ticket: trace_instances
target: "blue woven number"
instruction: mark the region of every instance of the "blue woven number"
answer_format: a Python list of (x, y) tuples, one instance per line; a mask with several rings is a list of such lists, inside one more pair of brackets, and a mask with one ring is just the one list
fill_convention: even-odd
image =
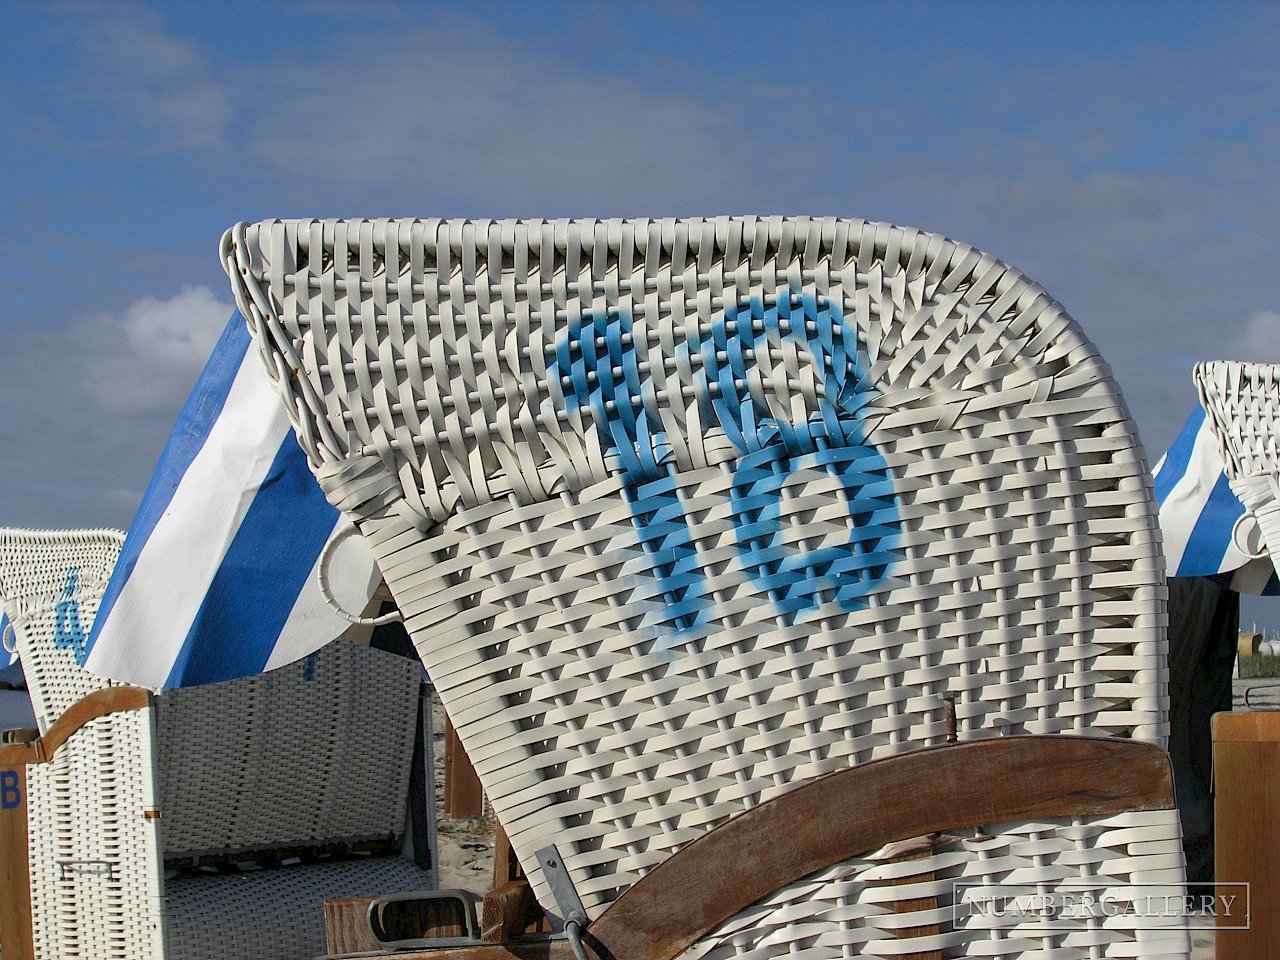
[[(826, 592), (846, 611), (863, 606), (869, 593), (883, 582), (898, 542), (900, 518), (887, 465), (873, 444), (866, 440), (861, 423), (864, 408), (875, 396), (858, 363), (856, 333), (832, 307), (805, 296), (782, 299), (767, 310), (758, 300), (713, 325), (712, 338), (701, 345), (703, 397), (711, 415), (742, 454), (734, 469), (732, 495), (739, 553), (746, 571), (768, 592), (786, 622), (818, 607)], [(842, 485), (850, 512), (850, 531), (844, 542), (809, 551), (793, 550), (784, 543), (781, 519), (784, 488), (792, 474), (801, 470), (825, 470)], [(755, 396), (747, 386), (756, 351), (766, 349), (770, 340), (794, 340), (812, 358), (823, 378), (818, 410), (800, 424), (772, 416), (764, 396)]]
[(87, 653), (86, 648), (86, 637), (80, 617), (80, 604), (76, 596), (78, 588), (78, 568), (72, 567), (67, 570), (67, 577), (61, 596), (55, 607), (54, 644), (56, 649), (72, 649), (78, 664), (83, 666)]
[[(709, 339), (689, 345), (690, 355), (700, 359), (699, 391), (707, 423), (718, 425), (742, 454), (734, 469), (732, 500), (739, 553), (745, 570), (768, 594), (787, 623), (818, 607), (825, 593), (847, 610), (857, 609), (885, 577), (897, 543), (900, 520), (887, 465), (862, 431), (861, 412), (874, 395), (858, 364), (856, 333), (832, 307), (809, 297), (785, 298), (767, 310), (757, 302), (714, 323)], [(711, 595), (698, 561), (692, 532), (678, 497), (670, 446), (661, 432), (656, 397), (649, 378), (641, 375), (630, 318), (615, 312), (580, 317), (559, 342), (550, 373), (561, 378), (568, 408), (589, 407), (607, 450), (617, 455), (634, 524), (679, 635), (695, 630), (711, 617)], [(850, 507), (850, 533), (845, 541), (816, 550), (798, 551), (785, 547), (781, 533), (783, 490), (789, 477), (798, 470), (824, 470), (838, 478)], [(821, 375), (822, 389), (817, 411), (798, 424), (771, 415), (766, 398), (753, 394), (749, 385), (756, 352), (772, 341), (792, 340), (806, 352)]]
[(631, 320), (613, 311), (606, 316), (589, 315), (578, 320), (558, 346), (552, 373), (571, 380), (564, 392), (571, 411), (587, 404), (598, 426), (608, 431), (603, 445), (621, 461), (623, 486), (643, 548), (650, 557), (671, 617), (681, 634), (693, 629), (706, 619), (710, 610), (708, 593), (686, 516), (676, 494), (676, 482), (671, 472), (670, 451), (662, 434), (652, 428), (660, 422), (652, 385), (639, 374), (639, 364), (631, 337)]

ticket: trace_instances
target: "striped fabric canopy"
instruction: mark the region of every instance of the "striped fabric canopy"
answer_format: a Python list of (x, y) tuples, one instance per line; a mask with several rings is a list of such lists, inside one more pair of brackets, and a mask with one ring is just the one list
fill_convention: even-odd
[[(152, 688), (194, 685), (252, 675), (302, 658), (340, 635), (351, 625), (324, 603), (315, 574), (325, 544), (349, 526), (326, 501), (293, 434), (285, 410), (252, 343), (245, 322), (238, 313), (231, 318), (177, 422), (133, 522), (89, 638), (82, 665), (93, 673)], [(345, 606), (359, 614), (380, 581), (371, 555), (357, 536), (335, 549), (328, 575)]]
[[(347, 526), (336, 510), (327, 503), (294, 437), (284, 409), (256, 354), (244, 321), (234, 313), (179, 418), (134, 521), (85, 650), (84, 666), (94, 673), (153, 688), (195, 685), (258, 673), (304, 657), (343, 633), (350, 626), (323, 601), (315, 571), (324, 546)], [(1251, 560), (1233, 544), (1232, 529), (1245, 508), (1230, 490), (1217, 443), (1198, 408), (1154, 471), (1169, 576), (1232, 575), (1232, 589), (1251, 594), (1280, 594), (1280, 581), (1269, 559)], [(374, 560), (356, 536), (334, 554), (330, 580), (345, 587), (343, 601), (358, 610), (370, 599), (379, 579)]]
[(1235, 523), (1246, 510), (1230, 488), (1219, 447), (1202, 409), (1196, 407), (1177, 439), (1155, 467), (1154, 479), (1168, 575), (1186, 577), (1233, 573), (1231, 588), (1249, 594), (1280, 594), (1280, 580), (1269, 558), (1252, 560), (1235, 545), (1232, 536)]

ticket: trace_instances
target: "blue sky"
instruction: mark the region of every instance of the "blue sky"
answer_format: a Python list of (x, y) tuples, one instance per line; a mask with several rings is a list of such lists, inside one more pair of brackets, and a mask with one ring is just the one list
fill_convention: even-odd
[(401, 3), (7, 4), (0, 46), (0, 307), (0, 524), (32, 526), (128, 525), (170, 426), (232, 304), (215, 252), (220, 233), (233, 222), (279, 216), (493, 216), (812, 214), (883, 219), (952, 235), (1020, 267), (1062, 301), (1111, 363), (1154, 461), (1195, 403), (1189, 369), (1200, 358), (1280, 361), (1280, 237), (1274, 227), (1280, 206), (1280, 11), (1265, 4), (937, 2), (908, 3)]

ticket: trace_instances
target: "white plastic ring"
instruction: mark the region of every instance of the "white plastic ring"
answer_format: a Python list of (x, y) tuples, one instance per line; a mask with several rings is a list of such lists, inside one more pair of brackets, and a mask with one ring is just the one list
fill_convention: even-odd
[(347, 525), (343, 530), (329, 540), (326, 544), (319, 559), (316, 575), (321, 595), (326, 604), (339, 616), (353, 624), (367, 626), (377, 626), (393, 622), (403, 621), (403, 614), (397, 609), (376, 617), (365, 617), (351, 613), (343, 608), (333, 596), (328, 580), (328, 570), (334, 552), (339, 545), (347, 539), (358, 534), (357, 528)]
[[(0, 647), (6, 652), (12, 655), (17, 653), (16, 642), (16, 631), (11, 620), (5, 622), (3, 632), (0, 632)], [(12, 646), (9, 641), (10, 637), (12, 637)]]
[(1257, 518), (1252, 511), (1247, 511), (1235, 521), (1232, 531), (1232, 539), (1234, 546), (1249, 558), (1254, 560), (1259, 559), (1268, 555), (1268, 550)]

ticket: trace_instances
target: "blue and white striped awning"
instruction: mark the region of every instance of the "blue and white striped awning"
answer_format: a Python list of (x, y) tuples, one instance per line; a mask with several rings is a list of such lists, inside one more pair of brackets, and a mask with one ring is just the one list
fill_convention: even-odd
[(1163, 537), (1168, 576), (1208, 576), (1232, 573), (1232, 589), (1249, 594), (1280, 593), (1280, 582), (1269, 559), (1252, 560), (1235, 545), (1232, 536), (1235, 523), (1246, 511), (1230, 487), (1219, 448), (1202, 409), (1195, 409), (1178, 437), (1154, 470), (1155, 495), (1159, 506), (1159, 521)]
[[(148, 687), (186, 686), (254, 674), (304, 657), (343, 633), (350, 626), (322, 600), (315, 573), (323, 548), (346, 524), (323, 496), (294, 437), (282, 403), (254, 350), (244, 320), (237, 314), (231, 318), (178, 421), (132, 525), (85, 649), (84, 666), (95, 673)], [(1244, 593), (1280, 593), (1280, 582), (1268, 558), (1250, 560), (1232, 541), (1233, 526), (1246, 510), (1230, 489), (1216, 441), (1198, 408), (1155, 470), (1155, 487), (1169, 576), (1232, 575), (1232, 587)], [(331, 580), (345, 585), (348, 604), (359, 609), (370, 599), (379, 579), (374, 562), (356, 536), (333, 557)]]
[[(271, 383), (239, 313), (231, 318), (175, 426), (130, 529), (89, 638), (83, 665), (93, 673), (152, 688), (202, 684), (254, 674), (302, 658), (340, 635), (350, 626), (323, 601), (314, 572), (324, 546), (347, 524), (324, 497), (293, 434), (282, 402)], [(359, 614), (380, 580), (372, 557), (358, 537), (351, 537), (335, 553), (329, 568), (331, 583), (344, 585), (341, 597)]]

